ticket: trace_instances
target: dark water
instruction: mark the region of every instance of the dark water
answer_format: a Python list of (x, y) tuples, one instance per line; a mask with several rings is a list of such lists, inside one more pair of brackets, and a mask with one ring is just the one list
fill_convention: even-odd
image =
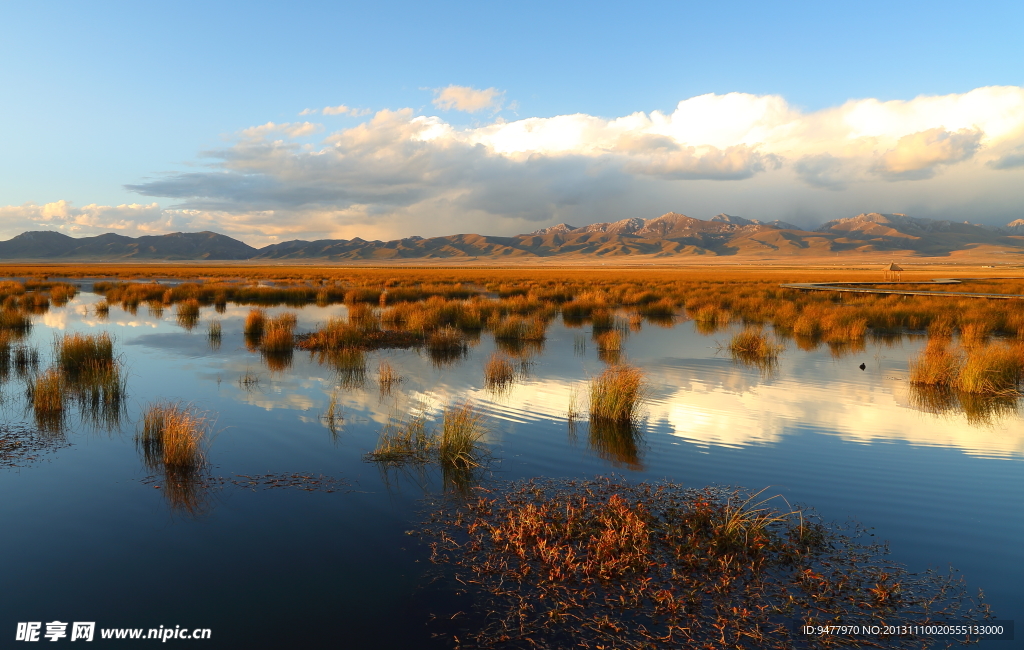
[[(172, 308), (156, 319), (143, 308), (134, 316), (114, 307), (105, 321), (84, 309), (99, 298), (85, 293), (67, 306), (36, 317), (31, 336), (47, 364), (53, 331), (112, 332), (129, 374), (128, 416), (120, 431), (104, 431), (72, 419), (67, 446), (26, 467), (0, 470), (0, 647), (12, 646), (17, 621), (97, 621), (97, 628), (210, 627), (213, 639), (198, 646), (223, 648), (444, 648), (430, 637), (429, 614), (455, 607), (437, 587), (425, 584), (426, 552), (406, 531), (415, 526), (424, 493), (440, 487), (437, 475), (392, 475), (385, 481), (376, 467), (361, 460), (391, 413), (435, 412), (452, 399), (472, 398), (488, 417), (494, 476), (502, 480), (538, 476), (591, 476), (615, 472), (636, 480), (670, 479), (689, 485), (724, 484), (763, 488), (814, 508), (827, 520), (857, 519), (891, 544), (892, 556), (913, 570), (954, 566), (964, 574), (972, 591), (982, 589), (998, 618), (1024, 621), (1024, 507), (1024, 424), (1017, 415), (979, 426), (960, 415), (937, 416), (912, 409), (906, 386), (907, 360), (923, 342), (868, 346), (865, 351), (835, 360), (826, 349), (807, 353), (790, 344), (773, 376), (735, 365), (714, 348), (727, 334), (701, 336), (686, 321), (670, 329), (647, 325), (625, 342), (629, 360), (645, 369), (654, 389), (642, 443), (635, 457), (614, 456), (589, 447), (585, 423), (573, 435), (564, 421), (571, 390), (604, 368), (584, 330), (554, 324), (527, 380), (499, 397), (483, 388), (482, 365), (494, 347), (487, 334), (458, 365), (439, 369), (415, 350), (369, 354), (366, 386), (339, 388), (336, 373), (297, 353), (290, 368), (273, 372), (243, 345), (241, 327), (248, 308), (230, 306), (222, 316), (204, 308), (200, 325), (190, 333), (175, 323)], [(226, 486), (210, 490), (198, 516), (172, 510), (139, 459), (133, 442), (134, 422), (145, 405), (157, 399), (182, 399), (216, 415), (210, 455), (213, 476), (296, 473), (345, 479), (349, 487), (334, 492)], [(24, 410), (24, 383), (13, 377), (4, 386), (3, 417), (8, 425), (32, 419)], [(405, 378), (390, 396), (380, 397), (373, 378), (379, 356), (387, 357)], [(333, 435), (320, 418), (332, 393), (337, 393), (345, 420)], [(298, 309), (301, 332), (344, 307)], [(213, 317), (223, 321), (223, 342), (217, 351), (208, 346), (205, 323)], [(247, 389), (238, 382), (247, 371), (259, 375), (258, 385)], [(100, 646), (132, 647), (131, 641), (96, 642)], [(989, 647), (1021, 647), (1017, 642), (988, 642)]]

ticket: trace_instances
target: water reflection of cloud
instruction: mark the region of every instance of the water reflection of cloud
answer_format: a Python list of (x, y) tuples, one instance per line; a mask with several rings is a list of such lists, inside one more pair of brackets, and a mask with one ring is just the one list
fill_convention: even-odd
[[(846, 440), (868, 444), (886, 441), (904, 441), (914, 445), (955, 448), (980, 457), (1024, 458), (1024, 432), (1017, 417), (988, 427), (971, 426), (963, 415), (939, 416), (914, 410), (906, 406), (904, 381), (892, 378), (877, 384), (866, 383), (777, 381), (763, 384), (739, 369), (720, 369), (709, 378), (695, 380), (691, 369), (658, 367), (649, 372), (655, 391), (648, 408), (650, 424), (694, 443), (730, 447), (779, 443), (786, 434), (808, 429), (840, 436)], [(564, 418), (573, 382), (549, 379), (532, 381), (515, 386), (508, 396), (497, 401), (483, 389), (464, 390), (464, 394), (480, 402), (495, 416), (512, 421), (524, 422), (538, 418)]]

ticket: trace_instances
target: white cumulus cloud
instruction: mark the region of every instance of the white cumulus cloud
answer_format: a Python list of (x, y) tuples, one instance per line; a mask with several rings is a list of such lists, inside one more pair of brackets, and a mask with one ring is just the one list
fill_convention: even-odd
[[(411, 109), (381, 110), (354, 126), (331, 130), (318, 142), (308, 141), (325, 127), (314, 122), (267, 123), (239, 131), (235, 139), (219, 149), (202, 153), (206, 166), (125, 186), (133, 192), (170, 201), (166, 210), (155, 204), (75, 208), (69, 203), (0, 207), (7, 233), (28, 223), (91, 232), (104, 228), (135, 232), (188, 228), (220, 230), (255, 244), (292, 238), (355, 237), (388, 239), (416, 234), (426, 236), (466, 232), (510, 235), (563, 221), (581, 224), (632, 217), (650, 217), (673, 210), (704, 218), (722, 212), (754, 218), (811, 224), (872, 210), (948, 219), (1002, 223), (1022, 217), (1020, 188), (1024, 182), (1024, 87), (987, 87), (960, 94), (889, 101), (861, 99), (813, 112), (800, 111), (777, 95), (709, 94), (681, 100), (671, 112), (638, 112), (611, 118), (581, 113), (506, 121), (500, 118), (465, 128)], [(479, 111), (500, 105), (501, 93), (451, 86), (437, 91), (438, 107)]]

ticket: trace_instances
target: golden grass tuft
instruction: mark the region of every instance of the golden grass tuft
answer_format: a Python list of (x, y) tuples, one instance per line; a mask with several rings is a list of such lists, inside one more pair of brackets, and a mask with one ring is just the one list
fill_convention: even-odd
[(200, 317), (200, 305), (198, 300), (194, 298), (190, 298), (177, 303), (175, 313), (177, 322), (184, 327), (191, 329), (197, 325)]
[(624, 365), (615, 365), (607, 368), (599, 375), (591, 380), (589, 390), (589, 409), (591, 420), (621, 422), (632, 422), (639, 419), (641, 409), (648, 396), (649, 390), (643, 371), (635, 367)]
[(51, 367), (39, 374), (32, 385), (31, 396), (33, 408), (36, 413), (55, 413), (63, 411), (65, 407), (65, 399), (68, 393), (65, 376), (59, 369)]
[(114, 365), (113, 348), (113, 340), (109, 333), (103, 332), (96, 334), (75, 333), (55, 334), (54, 345), (54, 359), (56, 364), (64, 374), (73, 379), (85, 375), (102, 371)]
[(438, 443), (438, 457), (442, 467), (469, 468), (480, 465), (480, 442), (485, 433), (482, 414), (478, 413), (471, 402), (466, 401), (460, 404), (449, 404), (442, 413), (441, 431)]
[(209, 427), (208, 416), (190, 405), (179, 402), (162, 402), (149, 405), (144, 413), (141, 428), (136, 435), (136, 441), (148, 468), (153, 469), (160, 467), (172, 468), (180, 470), (198, 470), (206, 466), (206, 452), (205, 448)]
[(966, 393), (984, 395), (1016, 395), (1024, 375), (1024, 349), (1021, 345), (998, 342), (961, 349), (951, 349), (943, 339), (931, 339), (922, 352), (910, 363), (910, 380), (913, 385), (943, 388)]
[(380, 359), (378, 366), (378, 383), (379, 391), (382, 396), (390, 394), (393, 388), (402, 381), (403, 378), (387, 359)]
[(286, 313), (277, 317), (265, 319), (260, 348), (265, 353), (290, 353), (294, 348), (295, 343), (293, 332), (297, 319), (294, 313)]
[(488, 359), (484, 366), (484, 383), (486, 388), (496, 391), (500, 391), (507, 390), (516, 381), (518, 374), (515, 366), (512, 360), (506, 355), (499, 352), (494, 352)]
[(377, 445), (373, 451), (366, 455), (368, 460), (389, 465), (400, 465), (408, 463), (426, 463), (430, 461), (432, 452), (436, 445), (435, 435), (427, 430), (425, 416), (421, 415), (407, 419), (401, 419), (393, 415), (379, 433)]
[(759, 327), (747, 327), (733, 336), (727, 347), (733, 358), (746, 364), (761, 367), (774, 364), (784, 347)]
[(258, 340), (262, 337), (266, 325), (267, 317), (266, 310), (259, 308), (255, 308), (250, 310), (245, 320), (243, 328), (243, 334), (248, 338)]

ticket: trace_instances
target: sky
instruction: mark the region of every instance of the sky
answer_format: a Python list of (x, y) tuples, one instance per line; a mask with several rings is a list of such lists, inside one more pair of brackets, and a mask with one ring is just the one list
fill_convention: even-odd
[(677, 212), (704, 219), (719, 213), (811, 226), (871, 211), (999, 225), (1024, 216), (1024, 2), (889, 2), (688, 3), (248, 2), (0, 2), (0, 239), (28, 230), (57, 230), (78, 237), (114, 231), (129, 236), (212, 229), (258, 246), (294, 239), (347, 238), (379, 239), (470, 233), (513, 235), (564, 222), (576, 225)]

